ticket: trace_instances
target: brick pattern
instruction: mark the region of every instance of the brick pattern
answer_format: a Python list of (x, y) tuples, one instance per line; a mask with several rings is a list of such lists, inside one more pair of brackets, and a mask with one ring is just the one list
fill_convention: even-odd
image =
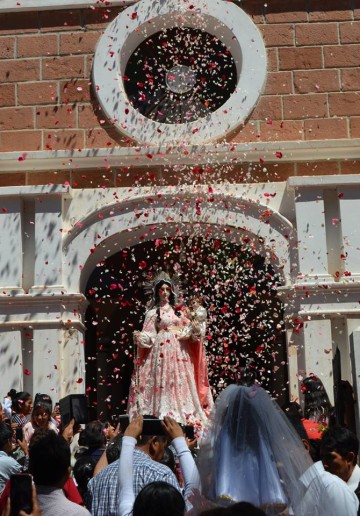
[[(228, 139), (237, 142), (279, 141), (360, 138), (360, 8), (358, 3), (351, 0), (291, 0), (275, 0), (265, 3), (259, 0), (243, 3), (243, 8), (258, 26), (267, 48), (268, 68), (267, 82), (258, 103), (245, 126), (231, 134)], [(117, 16), (121, 9), (109, 6), (94, 9), (5, 14), (0, 16), (0, 152), (51, 149), (79, 149), (95, 147), (111, 148), (115, 146), (133, 144), (130, 140), (117, 133), (101, 112), (97, 104), (91, 79), (91, 69), (95, 45), (109, 22)], [(279, 167), (279, 177), (287, 174)], [(23, 181), (31, 184), (27, 174)]]

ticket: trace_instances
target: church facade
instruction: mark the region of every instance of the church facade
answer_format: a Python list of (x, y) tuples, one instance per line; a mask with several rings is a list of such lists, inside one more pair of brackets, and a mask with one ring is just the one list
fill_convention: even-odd
[(123, 249), (167, 236), (198, 234), (203, 237), (212, 232), (219, 240), (251, 243), (282, 277), (277, 294), (282, 303), (286, 347), (289, 397), (299, 399), (301, 378), (311, 373), (319, 375), (333, 400), (335, 356), (337, 372), (358, 390), (360, 359), (360, 232), (358, 218), (360, 211), (360, 6), (355, 2), (281, 1), (226, 2), (221, 0), (171, 0), (160, 2), (33, 0), (26, 2), (4, 0), (0, 7), (0, 229), (1, 237), (0, 266), (0, 367), (3, 395), (12, 387), (33, 392), (51, 392), (55, 398), (86, 390), (86, 285), (96, 266)]

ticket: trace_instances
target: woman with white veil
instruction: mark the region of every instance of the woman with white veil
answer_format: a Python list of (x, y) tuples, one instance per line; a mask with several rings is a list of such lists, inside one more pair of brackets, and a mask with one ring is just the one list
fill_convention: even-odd
[(210, 418), (208, 430), (201, 445), (199, 461), (199, 467), (202, 479), (203, 495), (220, 504), (227, 504), (242, 501), (249, 502), (264, 509), (268, 515), (280, 514), (289, 507), (290, 513), (301, 514), (296, 510), (300, 506), (305, 487), (299, 482), (300, 478), (311, 465), (312, 461), (302, 442), (279, 407), (260, 386), (254, 385), (250, 387), (231, 385), (221, 393)]

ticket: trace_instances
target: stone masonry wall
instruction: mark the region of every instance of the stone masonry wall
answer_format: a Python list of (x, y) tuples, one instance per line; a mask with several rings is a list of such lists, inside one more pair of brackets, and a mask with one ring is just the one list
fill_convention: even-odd
[[(234, 142), (260, 142), (360, 138), (360, 3), (356, 0), (328, 1), (306, 0), (270, 0), (266, 3), (253, 0), (243, 4), (244, 10), (251, 16), (263, 34), (268, 53), (268, 75), (265, 89), (246, 126), (231, 137)], [(95, 98), (91, 81), (91, 69), (94, 50), (97, 42), (109, 22), (119, 13), (119, 9), (110, 7), (82, 10), (0, 14), (0, 152), (66, 149), (109, 148), (119, 145), (135, 145), (115, 132), (102, 115)], [(353, 173), (358, 171), (358, 163), (336, 163), (329, 168), (325, 163), (310, 168), (305, 164), (279, 164), (279, 178), (302, 174), (305, 168), (311, 173)], [(11, 178), (1, 174), (0, 184), (33, 184), (39, 182), (39, 177), (25, 172)], [(56, 182), (69, 181), (76, 187), (84, 184), (83, 177), (70, 177), (69, 172), (54, 172), (55, 177), (48, 175), (43, 180)], [(110, 173), (110, 185), (116, 184), (116, 175), (105, 170), (104, 181)]]

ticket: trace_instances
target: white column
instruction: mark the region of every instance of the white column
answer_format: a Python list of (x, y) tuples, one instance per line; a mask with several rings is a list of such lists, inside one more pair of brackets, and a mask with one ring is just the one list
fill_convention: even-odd
[(351, 276), (346, 276), (342, 279), (348, 281), (354, 280), (359, 281), (360, 275), (360, 253), (359, 249), (360, 235), (360, 226), (359, 222), (360, 206), (360, 192), (358, 188), (344, 187), (339, 187), (338, 191), (340, 198), (340, 212), (343, 241), (343, 249), (341, 253), (343, 256), (343, 260), (345, 271), (351, 272)]
[(303, 281), (311, 281), (318, 280), (322, 282), (333, 280), (328, 271), (327, 245), (326, 238), (323, 192), (321, 188), (297, 188), (295, 201), (296, 221), (298, 240), (298, 248), (299, 270), (303, 277)]
[(333, 357), (332, 348), (331, 319), (320, 318), (318, 319), (310, 319), (304, 323), (303, 329), (305, 346), (304, 347), (304, 363), (305, 373), (307, 376), (312, 373), (319, 377), (323, 383), (331, 403), (334, 404), (332, 366), (332, 361)]
[(299, 385), (299, 375), (301, 367), (301, 356), (303, 353), (303, 335), (295, 332), (293, 328), (289, 328), (286, 333), (287, 343), (288, 364), (289, 384), (289, 388), (290, 400), (298, 401), (299, 402), (301, 401)]
[(0, 288), (5, 287), (6, 292), (15, 289), (20, 289), (22, 285), (22, 222), (21, 217), (22, 203), (20, 198), (10, 197), (1, 197), (0, 216), (0, 239), (1, 243), (0, 250)]
[(82, 331), (74, 328), (71, 328), (62, 330), (59, 345), (60, 383), (60, 398), (66, 395), (71, 394), (84, 393), (85, 389), (85, 365), (84, 342), (84, 335)]
[(42, 290), (44, 286), (52, 287), (56, 286), (62, 289), (62, 214), (62, 198), (59, 196), (43, 196), (35, 200), (35, 263), (34, 284), (35, 288)]
[[(334, 357), (337, 347), (340, 351), (341, 365), (341, 379), (346, 380), (352, 383), (352, 378), (350, 358), (350, 349), (349, 340), (350, 334), (354, 331), (355, 327), (351, 324), (351, 319), (349, 325), (345, 317), (334, 317), (331, 319), (332, 331), (332, 347), (333, 355)], [(358, 323), (357, 325), (358, 329), (360, 326)]]
[(355, 399), (355, 412), (357, 433), (359, 434), (360, 428), (360, 331), (358, 330), (352, 332), (350, 336), (350, 346), (352, 367), (353, 383), (352, 383), (354, 391)]
[(0, 394), (3, 398), (12, 387), (19, 391), (24, 388), (23, 381), (22, 349), (21, 330), (15, 330), (11, 331), (9, 328), (2, 328), (0, 331), (0, 366), (1, 388)]
[(33, 352), (34, 356), (33, 363), (33, 388), (34, 392), (47, 393), (54, 399), (58, 399), (58, 393), (60, 389), (59, 371), (60, 369), (58, 346), (58, 342), (61, 337), (62, 330), (56, 327), (41, 327), (33, 329)]

